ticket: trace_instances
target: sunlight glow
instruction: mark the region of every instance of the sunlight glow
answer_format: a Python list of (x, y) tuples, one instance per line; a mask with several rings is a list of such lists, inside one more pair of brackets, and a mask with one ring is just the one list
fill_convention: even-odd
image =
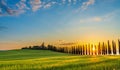
[(95, 47), (93, 46), (92, 50), (95, 51)]

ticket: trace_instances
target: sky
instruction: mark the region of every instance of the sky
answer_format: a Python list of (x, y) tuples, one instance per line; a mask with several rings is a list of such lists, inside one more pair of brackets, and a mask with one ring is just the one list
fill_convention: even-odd
[(51, 44), (67, 43), (74, 42), (91, 42), (89, 43), (100, 42), (110, 40), (115, 40), (119, 38), (120, 38), (120, 12), (120, 0), (0, 0), (0, 50), (16, 49), (19, 48), (26, 46), (33, 45), (39, 45), (43, 42)]

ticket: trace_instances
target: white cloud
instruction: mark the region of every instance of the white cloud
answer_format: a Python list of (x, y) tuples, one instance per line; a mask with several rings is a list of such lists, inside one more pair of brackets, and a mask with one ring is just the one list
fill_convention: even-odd
[(86, 10), (89, 6), (94, 4), (95, 2), (95, 0), (89, 0), (87, 1), (82, 3), (82, 6), (81, 6), (75, 11), (78, 12), (82, 10)]
[(46, 4), (45, 3), (44, 8), (49, 8), (53, 5), (57, 3), (55, 2), (50, 2)]
[(80, 23), (87, 23), (96, 22), (100, 22), (104, 19), (101, 17), (91, 17), (93, 18), (82, 19), (81, 18)]
[(89, 6), (95, 3), (95, 0), (89, 0), (85, 2), (83, 2), (85, 0), (62, 0), (58, 2), (57, 0), (51, 1), (53, 0), (47, 0), (49, 1), (43, 0), (20, 0), (20, 1), (16, 3), (14, 7), (16, 7), (14, 9), (12, 8), (8, 5), (6, 4), (8, 4), (7, 1), (8, 0), (0, 0), (0, 15), (18, 15), (23, 13), (29, 10), (32, 10), (33, 12), (37, 11), (42, 8), (47, 9), (45, 8), (49, 8), (54, 5), (55, 7), (55, 3), (57, 5), (61, 5), (59, 6), (66, 4), (71, 5), (76, 4), (76, 3), (81, 1), (82, 3), (83, 1), (82, 6), (80, 6), (80, 10), (86, 10), (88, 7)]
[(52, 6), (51, 3), (49, 3), (45, 5), (44, 4), (44, 8), (48, 8)]
[(87, 2), (83, 2), (82, 6), (80, 7), (84, 10), (86, 10), (87, 9), (89, 5), (93, 5), (95, 2), (95, 0), (88, 0)]
[[(25, 0), (21, 0), (17, 5), (17, 6), (19, 9), (15, 10), (17, 9), (13, 9), (8, 6), (6, 2), (6, 0), (1, 0), (0, 3), (0, 16), (4, 16), (13, 15), (18, 15), (25, 12), (25, 11), (22, 9), (26, 7), (26, 4), (24, 4)], [(3, 11), (4, 9), (4, 13)], [(19, 3), (20, 3), (20, 4), (19, 5)], [(19, 6), (20, 7), (18, 7), (18, 6)]]
[(33, 11), (37, 11), (38, 10), (42, 7), (42, 3), (41, 0), (30, 0), (30, 3)]
[(68, 2), (68, 4), (72, 3), (75, 4), (77, 4), (75, 3), (79, 0), (62, 0), (62, 4), (64, 4)]
[(27, 7), (26, 2), (26, 0), (22, 0), (20, 1), (15, 5), (19, 8), (17, 9), (29, 9), (31, 8)]
[(115, 18), (116, 20), (117, 15), (120, 14), (120, 10), (115, 10), (117, 11), (113, 11), (107, 14), (101, 16), (97, 16), (83, 19), (80, 19), (80, 23), (86, 23), (97, 22), (95, 23), (100, 22), (109, 22), (114, 21)]

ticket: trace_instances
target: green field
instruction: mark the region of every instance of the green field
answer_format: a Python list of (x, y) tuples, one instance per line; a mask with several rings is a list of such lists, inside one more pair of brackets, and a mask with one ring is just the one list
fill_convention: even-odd
[(46, 50), (12, 50), (10, 51), (0, 51), (0, 70), (120, 70), (120, 56), (106, 56), (108, 55), (104, 56), (87, 56), (73, 55), (62, 53), (54, 52)]

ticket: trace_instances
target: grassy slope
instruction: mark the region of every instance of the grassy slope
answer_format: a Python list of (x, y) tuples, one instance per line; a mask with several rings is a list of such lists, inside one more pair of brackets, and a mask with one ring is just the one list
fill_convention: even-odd
[(11, 50), (13, 51), (8, 51), (0, 52), (0, 70), (120, 70), (120, 56), (75, 56), (62, 53), (55, 52), (44, 50)]

